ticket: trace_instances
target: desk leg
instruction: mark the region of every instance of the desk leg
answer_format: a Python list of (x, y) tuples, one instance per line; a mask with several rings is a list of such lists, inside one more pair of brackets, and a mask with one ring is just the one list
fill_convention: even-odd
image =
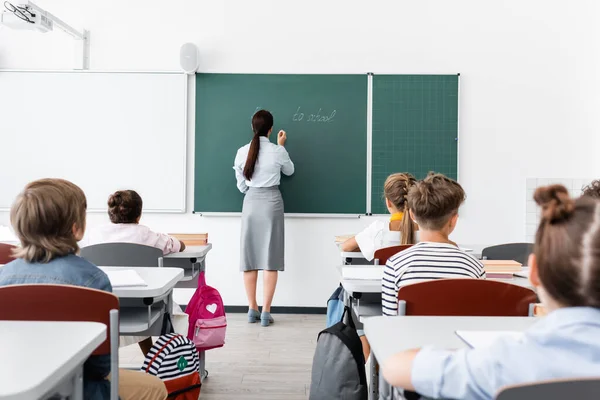
[(206, 352), (204, 351), (200, 351), (199, 354), (199, 360), (200, 368), (199, 367), (201, 382), (202, 384), (206, 378), (208, 377), (208, 372), (205, 368), (206, 362)]
[(84, 400), (83, 383), (83, 366), (81, 366), (77, 368), (78, 369), (74, 372), (73, 379), (73, 397), (71, 397), (75, 400)]
[(379, 370), (378, 362), (372, 350), (371, 352), (370, 374), (371, 380), (370, 384), (371, 386), (369, 392), (369, 400), (377, 400), (379, 396), (379, 379), (378, 368)]

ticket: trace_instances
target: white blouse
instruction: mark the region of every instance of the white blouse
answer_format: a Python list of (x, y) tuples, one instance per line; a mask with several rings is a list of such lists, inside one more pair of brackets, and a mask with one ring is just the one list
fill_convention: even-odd
[(281, 174), (282, 173), (288, 176), (294, 174), (294, 165), (290, 158), (286, 149), (282, 146), (271, 143), (267, 137), (260, 137), (260, 145), (259, 154), (251, 181), (246, 180), (243, 174), (244, 168), (250, 147), (250, 143), (239, 149), (236, 155), (233, 168), (235, 171), (238, 189), (243, 193), (247, 192), (249, 187), (266, 187), (279, 186)]
[(375, 251), (382, 248), (401, 245), (401, 233), (398, 231), (389, 231), (389, 221), (376, 220), (369, 226), (355, 236), (355, 238), (360, 250), (366, 259), (369, 261), (373, 260)]

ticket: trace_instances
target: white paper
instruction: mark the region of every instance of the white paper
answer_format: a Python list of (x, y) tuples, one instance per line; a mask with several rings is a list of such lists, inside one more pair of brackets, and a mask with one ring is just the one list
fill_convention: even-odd
[(382, 280), (383, 276), (383, 266), (367, 265), (369, 266), (346, 266), (342, 267), (342, 276), (344, 279), (367, 280)]
[(519, 272), (514, 273), (515, 276), (528, 279), (529, 277), (529, 268), (527, 267), (523, 267), (521, 271)]
[(121, 270), (105, 270), (113, 288), (118, 287), (144, 287), (148, 286), (144, 280), (138, 273), (138, 272), (132, 269), (125, 269)]
[(456, 335), (468, 345), (473, 348), (485, 347), (490, 345), (500, 338), (505, 337), (510, 337), (516, 340), (521, 340), (523, 336), (523, 332), (513, 331), (486, 331), (465, 330), (461, 331), (455, 331)]

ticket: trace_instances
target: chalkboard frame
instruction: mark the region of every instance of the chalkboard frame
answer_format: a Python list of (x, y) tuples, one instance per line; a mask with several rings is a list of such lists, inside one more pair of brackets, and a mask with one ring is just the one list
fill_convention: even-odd
[[(348, 214), (342, 213), (285, 213), (286, 217), (321, 218), (360, 218), (360, 216), (381, 215), (385, 214), (373, 214), (372, 209), (373, 189), (372, 185), (373, 173), (373, 83), (374, 73), (369, 72), (364, 74), (367, 79), (367, 99), (366, 122), (367, 120), (365, 149), (366, 151), (366, 208), (364, 213), (357, 214), (353, 213)], [(460, 73), (432, 74), (397, 74), (377, 73), (377, 75), (390, 75), (403, 76), (407, 75), (428, 76), (432, 75), (437, 76), (441, 75), (446, 76), (458, 76), (457, 110), (456, 145), (456, 171), (457, 181), (460, 177)], [(235, 211), (231, 212), (227, 211), (200, 211), (196, 209), (194, 200), (194, 209), (193, 213), (205, 216), (225, 216), (238, 217), (242, 213)], [(312, 74), (299, 74), (302, 75), (358, 75), (356, 74), (325, 74), (316, 73)], [(233, 75), (262, 75), (260, 74), (242, 73)], [(299, 75), (297, 74), (267, 74), (270, 75)], [(194, 192), (196, 195), (196, 187), (194, 187)]]

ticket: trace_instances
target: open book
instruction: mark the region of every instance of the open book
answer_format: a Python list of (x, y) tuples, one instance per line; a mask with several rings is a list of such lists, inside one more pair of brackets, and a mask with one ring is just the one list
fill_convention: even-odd
[(110, 281), (113, 288), (120, 287), (144, 287), (148, 286), (144, 279), (140, 276), (138, 272), (132, 269), (121, 269), (117, 270), (109, 270), (105, 271)]

